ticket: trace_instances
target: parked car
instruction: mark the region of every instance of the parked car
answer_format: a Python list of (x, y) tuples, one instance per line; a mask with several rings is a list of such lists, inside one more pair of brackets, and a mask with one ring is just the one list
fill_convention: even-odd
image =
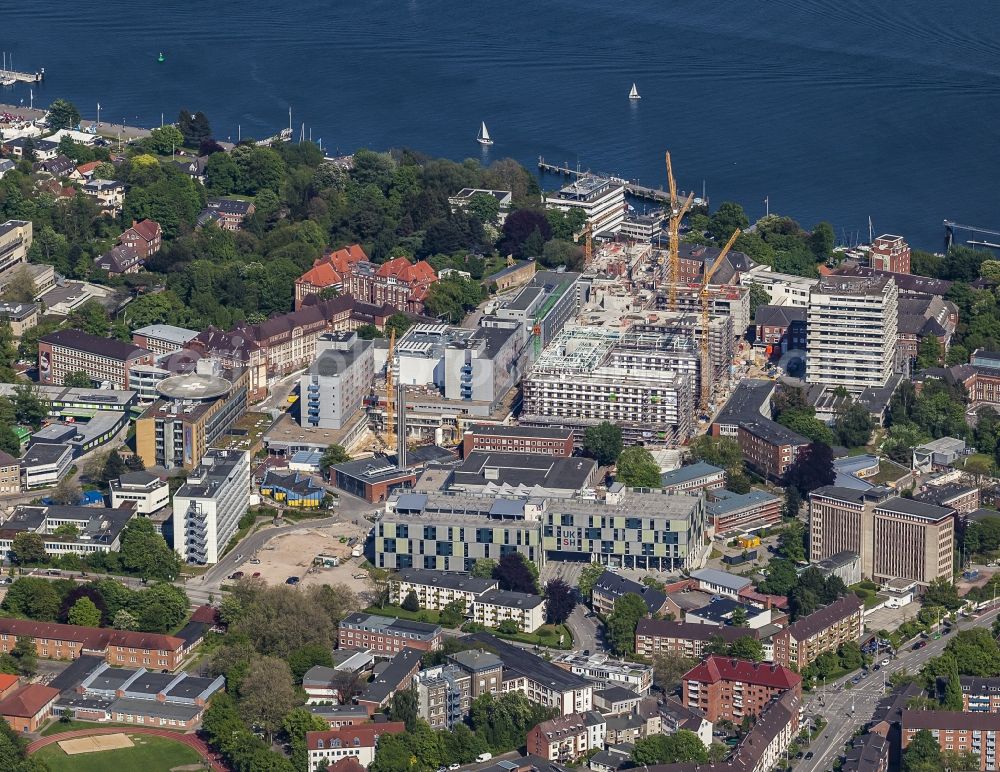
[(927, 646), (927, 642), (922, 640), (917, 642), (912, 646), (912, 650), (918, 650), (923, 648)]
[(229, 578), (233, 580), (238, 580), (243, 578), (245, 573), (241, 571), (237, 571), (232, 574), (231, 574)]
[(261, 577), (261, 573), (259, 572), (255, 572), (252, 574), (252, 578), (259, 578)]
[(253, 565), (257, 565), (261, 563), (260, 559), (256, 558), (251, 558), (253, 559), (250, 559), (249, 563)]
[(805, 756), (805, 760), (809, 760), (813, 758), (814, 757), (814, 753), (812, 751), (808, 751)]
[(888, 665), (890, 663), (890, 659), (887, 657), (881, 661), (881, 665), (884, 666)]
[(300, 581), (299, 577), (295, 576), (291, 576), (286, 579), (286, 584), (291, 585), (297, 585)]

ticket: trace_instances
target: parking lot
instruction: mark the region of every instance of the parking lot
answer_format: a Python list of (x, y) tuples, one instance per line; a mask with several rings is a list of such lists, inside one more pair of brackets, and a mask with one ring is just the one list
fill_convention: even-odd
[[(237, 568), (247, 577), (259, 573), (259, 578), (269, 584), (283, 584), (291, 577), (298, 577), (300, 586), (331, 584), (345, 584), (357, 593), (367, 595), (373, 589), (368, 574), (362, 567), (365, 557), (352, 557), (351, 539), (357, 539), (357, 545), (363, 545), (369, 528), (348, 522), (322, 527), (311, 527), (305, 524), (300, 528), (274, 539), (254, 555), (247, 555)], [(315, 558), (321, 555), (339, 558), (340, 564), (335, 567), (326, 568), (312, 564)]]

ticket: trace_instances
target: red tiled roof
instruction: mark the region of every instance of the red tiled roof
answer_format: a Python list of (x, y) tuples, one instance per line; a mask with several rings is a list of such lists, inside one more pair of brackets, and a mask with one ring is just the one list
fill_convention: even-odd
[(150, 219), (146, 219), (142, 221), (134, 223), (129, 230), (135, 231), (141, 238), (147, 242), (152, 242), (161, 231), (159, 223)]
[(93, 161), (86, 163), (82, 164), (76, 167), (76, 169), (81, 175), (85, 175), (91, 172), (97, 168), (103, 161)]
[(322, 288), (342, 284), (342, 278), (330, 262), (320, 262), (301, 276), (296, 283), (307, 283)]
[(359, 762), (355, 756), (346, 756), (334, 762), (327, 767), (327, 772), (365, 772), (365, 767)]
[(338, 273), (342, 275), (350, 272), (352, 264), (359, 262), (367, 262), (369, 259), (361, 246), (357, 244), (354, 244), (327, 254), (314, 262), (314, 266), (324, 263), (330, 264)]
[(33, 718), (61, 693), (58, 689), (38, 684), (30, 684), (23, 687), (10, 696), (0, 702), (0, 716), (9, 716), (21, 718)]
[(177, 651), (183, 648), (184, 642), (176, 637), (158, 634), (89, 627), (6, 618), (0, 618), (0, 634), (77, 642), (88, 649), (98, 651), (112, 645), (153, 650)]
[(4, 692), (20, 680), (18, 676), (4, 673), (0, 673), (0, 693)]
[(399, 257), (385, 263), (378, 268), (376, 275), (383, 278), (395, 277), (397, 280), (412, 284), (434, 282), (437, 278), (436, 273), (430, 264), (423, 260), (412, 264), (404, 257)]
[(374, 747), (378, 737), (384, 734), (399, 734), (405, 732), (405, 722), (384, 722), (382, 723), (369, 723), (350, 726), (324, 731), (310, 731), (306, 733), (307, 746), (309, 750), (320, 750), (319, 741), (323, 742), (322, 749), (329, 749), (332, 741), (339, 740), (342, 748), (359, 747)]
[(686, 681), (696, 681), (704, 683), (716, 683), (720, 681), (736, 681), (778, 689), (792, 689), (801, 682), (801, 677), (790, 669), (780, 665), (754, 663), (749, 661), (715, 655), (711, 655), (693, 668), (682, 677)]
[(217, 620), (217, 610), (215, 607), (206, 604), (199, 607), (192, 613), (190, 621), (212, 624)]

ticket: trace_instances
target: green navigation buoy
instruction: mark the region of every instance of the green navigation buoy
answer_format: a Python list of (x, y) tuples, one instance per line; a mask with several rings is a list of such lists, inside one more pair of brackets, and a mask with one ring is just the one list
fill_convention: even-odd
[(165, 57), (163, 53), (161, 52), (160, 52), (158, 57), (158, 61), (162, 63), (163, 62), (165, 61)]

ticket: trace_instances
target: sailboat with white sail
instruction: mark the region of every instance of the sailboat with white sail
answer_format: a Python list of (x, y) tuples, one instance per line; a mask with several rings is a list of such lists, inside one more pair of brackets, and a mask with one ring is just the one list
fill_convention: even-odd
[(640, 100), (641, 98), (637, 90), (636, 84), (633, 82), (629, 95), (629, 100)]
[[(3, 68), (0, 72), (0, 86), (6, 87), (15, 85), (17, 81), (8, 71), (7, 62), (7, 56), (5, 51), (3, 54)], [(11, 58), (11, 65), (12, 63), (12, 56)]]
[(490, 136), (485, 122), (482, 122), (481, 127), (477, 140), (480, 144), (488, 146), (493, 144), (493, 141)]

